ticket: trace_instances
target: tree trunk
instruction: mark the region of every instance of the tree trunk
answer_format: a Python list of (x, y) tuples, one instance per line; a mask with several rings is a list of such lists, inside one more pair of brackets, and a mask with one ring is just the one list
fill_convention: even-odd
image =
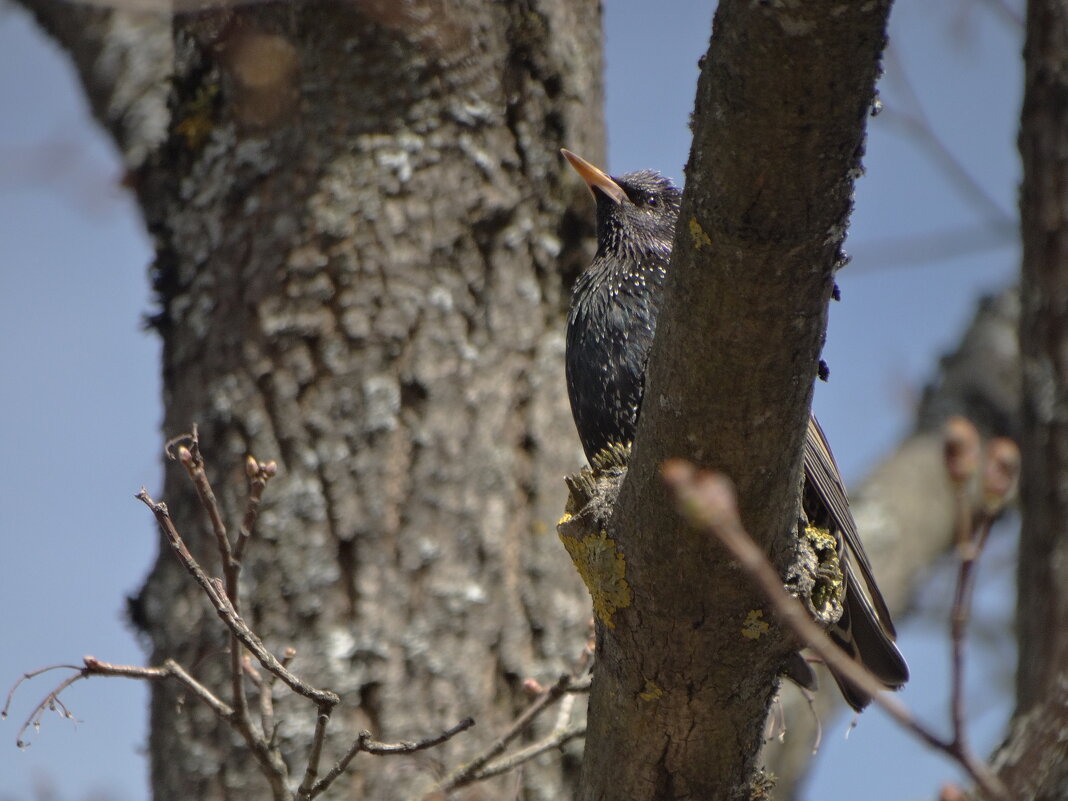
[(592, 691), (582, 794), (584, 801), (611, 799), (731, 799), (765, 794), (767, 784), (757, 773), (764, 722), (783, 662), (796, 646), (778, 630), (759, 593), (707, 537), (696, 535), (672, 512), (658, 476), (659, 465), (668, 457), (683, 457), (724, 472), (737, 483), (742, 520), (783, 569), (798, 557), (795, 532), (802, 444), (834, 280), (844, 236), (883, 44), (889, 3), (785, 5), (722, 1), (717, 8), (714, 34), (698, 86), (693, 143), (665, 301), (650, 358), (649, 379), (630, 466), (608, 533), (629, 590), (616, 612), (598, 623), (598, 663)]
[(1017, 705), (1007, 741), (997, 756), (1002, 775), (1018, 797), (1040, 801), (1068, 798), (1068, 751), (1064, 747), (1064, 733), (1068, 728), (1068, 213), (1063, 200), (1068, 181), (1068, 4), (1061, 0), (1031, 0), (1028, 10), (1025, 56), (1025, 92), (1019, 140), (1023, 166), (1023, 182), (1020, 199), (1023, 256), (1020, 334), (1023, 384), (1021, 505), (1022, 523), (1018, 577), (1017, 625), (1020, 650), (1016, 687)]
[[(595, 156), (603, 151), (600, 14), (594, 0), (533, 0), (511, 3), (365, 2), (261, 5), (178, 18), (174, 26), (169, 118), (162, 142), (147, 156), (126, 150), (131, 163), (144, 162), (133, 179), (158, 249), (154, 277), (161, 307), (154, 323), (164, 339), (165, 434), (178, 435), (196, 421), (221, 507), (235, 526), (243, 506), (245, 455), (279, 461), (243, 571), (243, 614), (276, 653), (295, 647), (294, 671), (344, 696), (326, 758), (331, 759), (365, 727), (381, 739), (420, 738), (474, 714), (476, 729), (419, 758), (361, 759), (340, 798), (404, 798), (493, 738), (522, 702), (521, 679), (554, 677), (584, 646), (590, 602), (553, 531), (565, 497), (562, 476), (580, 462), (562, 379), (563, 319), (571, 279), (592, 253), (587, 198), (565, 175), (557, 150), (563, 143)], [(253, 760), (209, 712), (173, 685), (158, 685), (151, 704), (151, 782), (156, 799), (248, 799), (267, 794)], [(152, 663), (173, 657), (218, 692), (226, 693), (227, 637), (212, 611), (165, 547), (134, 609), (152, 644)], [(39, 17), (76, 52), (97, 113), (124, 144), (122, 66), (106, 55), (137, 53), (129, 43), (110, 39), (118, 14), (93, 10), (72, 24), (74, 8), (40, 5)], [(169, 468), (163, 496), (198, 559), (218, 575), (213, 541), (183, 470)], [(493, 796), (564, 798), (574, 762), (546, 759), (478, 791)], [(295, 760), (303, 757), (315, 722), (314, 709), (290, 699), (278, 701), (279, 736)]]

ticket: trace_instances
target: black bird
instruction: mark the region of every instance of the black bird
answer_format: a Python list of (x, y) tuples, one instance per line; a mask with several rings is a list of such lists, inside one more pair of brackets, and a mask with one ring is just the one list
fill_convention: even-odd
[[(566, 380), (573, 416), (584, 451), (591, 463), (600, 452), (612, 445), (629, 445), (634, 437), (643, 394), (648, 354), (656, 326), (682, 193), (671, 181), (653, 170), (640, 170), (614, 178), (567, 150), (561, 152), (586, 183), (595, 197), (598, 246), (593, 262), (578, 278), (573, 291), (566, 336)], [(840, 474), (819, 423), (811, 416), (807, 432), (803, 460), (806, 481), (802, 506), (809, 522), (835, 535), (843, 580), (843, 615), (828, 633), (843, 650), (866, 667), (889, 689), (898, 689), (909, 679), (907, 664), (895, 644), (896, 631), (857, 532)], [(853, 685), (834, 676), (846, 701), (859, 712), (871, 699)]]

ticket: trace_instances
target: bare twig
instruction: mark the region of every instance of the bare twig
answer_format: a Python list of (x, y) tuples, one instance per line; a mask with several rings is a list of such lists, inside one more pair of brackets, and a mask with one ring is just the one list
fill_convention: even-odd
[(582, 725), (569, 728), (557, 728), (547, 737), (542, 740), (516, 752), (503, 760), (491, 764), (479, 771), (472, 777), (471, 781), (481, 781), (510, 771), (546, 752), (557, 749), (574, 739), (585, 736), (586, 726)]
[(275, 461), (259, 462), (249, 454), (246, 460), (246, 474), (249, 479), (249, 493), (244, 514), (234, 549), (234, 559), (240, 565), (246, 547), (252, 535), (259, 513), (262, 497), (268, 481), (277, 474), (277, 465)]
[(947, 474), (954, 488), (955, 508), (955, 542), (960, 563), (950, 622), (951, 658), (950, 713), (954, 741), (967, 748), (967, 738), (964, 707), (964, 638), (970, 604), (970, 579), (977, 552), (974, 541), (970, 487), (980, 464), (981, 436), (972, 422), (961, 416), (953, 415), (943, 425), (943, 459)]
[(307, 762), (305, 773), (297, 792), (297, 799), (309, 798), (318, 773), (323, 745), (330, 716), (329, 711), (324, 711), (317, 716), (315, 729)]
[(229, 721), (233, 711), (213, 693), (185, 670), (182, 666), (172, 659), (165, 660), (161, 668), (150, 668), (137, 666), (119, 665), (98, 660), (88, 655), (84, 660), (88, 675), (112, 676), (139, 679), (160, 679), (173, 678), (184, 686), (209, 707), (220, 719)]
[(487, 764), (503, 754), (509, 744), (529, 727), (542, 713), (565, 695), (573, 680), (572, 674), (564, 673), (550, 687), (542, 689), (535, 699), (512, 723), (507, 730), (489, 745), (484, 751), (468, 762), (454, 769), (436, 784), (432, 791), (447, 792), (451, 790), (474, 782)]
[(475, 725), (474, 718), (467, 717), (453, 727), (436, 736), (416, 741), (403, 741), (396, 743), (387, 743), (372, 740), (369, 732), (361, 732), (361, 750), (371, 754), (383, 756), (387, 755), (410, 754), (436, 746), (443, 743), (457, 734)]
[[(277, 724), (274, 719), (273, 692), (276, 676), (271, 672), (260, 678), (258, 688), (260, 693), (259, 700), (261, 728), (265, 737), (273, 744), (276, 736)], [(287, 647), (280, 663), (287, 668), (296, 654), (295, 648)]]
[(2, 710), (0, 710), (0, 719), (6, 719), (8, 716), (13, 697), (19, 686), (24, 682), (50, 671), (62, 669), (79, 670), (78, 666), (66, 664), (55, 664), (25, 673), (15, 682), (9, 690)]
[(66, 705), (60, 699), (60, 694), (75, 682), (88, 677), (88, 674), (83, 671), (79, 672), (63, 680), (38, 703), (30, 713), (16, 734), (16, 747), (25, 748), (30, 744), (23, 736), (31, 726), (37, 731), (40, 727), (40, 720), (45, 712), (51, 710), (56, 711), (64, 718), (76, 722), (75, 718)]
[[(214, 600), (220, 600), (225, 596), (235, 617), (239, 616), (240, 603), (239, 594), (239, 578), (240, 566), (234, 556), (227, 531), (218, 502), (208, 478), (203, 457), (200, 450), (198, 427), (194, 422), (191, 435), (187, 438), (188, 446), (180, 443), (177, 448), (178, 461), (185, 467), (195, 487), (198, 497), (210, 520), (221, 562), (225, 579), (224, 588), (215, 587)], [(265, 740), (252, 730), (242, 664), (242, 652), (237, 634), (231, 628), (229, 653), (230, 663), (231, 697), (234, 710), (234, 726), (254, 750), (263, 754), (266, 744)]]
[[(288, 647), (279, 662), (242, 618), (239, 609), (239, 582), (242, 558), (252, 536), (266, 484), (278, 471), (274, 462), (260, 463), (250, 456), (246, 461), (249, 492), (244, 516), (233, 549), (200, 451), (197, 428), (166, 443), (167, 457), (178, 459), (189, 472), (201, 503), (210, 518), (225, 578), (210, 577), (196, 560), (177, 529), (165, 504), (154, 501), (143, 487), (136, 497), (150, 508), (177, 557), (203, 591), (230, 633), (230, 683), (232, 703), (228, 705), (173, 660), (166, 660), (161, 667), (143, 667), (106, 663), (87, 655), (81, 665), (56, 665), (23, 675), (10, 690), (1, 715), (6, 717), (15, 691), (24, 681), (60, 667), (75, 672), (64, 679), (32, 710), (17, 735), (19, 747), (27, 745), (22, 736), (30, 726), (38, 727), (44, 711), (55, 710), (72, 721), (75, 717), (59, 696), (75, 682), (96, 675), (148, 680), (175, 679), (242, 736), (269, 783), (274, 801), (309, 800), (325, 790), (344, 770), (360, 750), (375, 755), (408, 754), (436, 746), (475, 724), (470, 717), (444, 732), (419, 741), (384, 743), (373, 740), (369, 732), (361, 733), (348, 752), (325, 776), (317, 780), (330, 716), (341, 700), (334, 692), (313, 687), (288, 670), (296, 652)], [(293, 792), (288, 787), (289, 771), (277, 742), (273, 698), (276, 679), (286, 684), (293, 692), (312, 701), (316, 707), (316, 725), (301, 783)], [(246, 677), (259, 691), (259, 728), (252, 724), (246, 692)], [(584, 654), (579, 663), (587, 666), (590, 655)], [(251, 657), (267, 672), (261, 674)]]
[[(951, 689), (950, 712), (954, 740), (964, 750), (969, 750), (964, 699), (964, 648), (966, 631), (971, 611), (976, 563), (988, 536), (992, 520), (985, 514), (980, 518), (978, 538), (970, 531), (959, 549), (960, 561), (950, 620), (951, 646)], [(970, 519), (970, 509), (966, 512)], [(968, 505), (965, 499), (964, 506)]]
[[(154, 502), (143, 488), (137, 495), (152, 511), (180, 560), (208, 596), (213, 606), (230, 631), (230, 674), (233, 709), (230, 719), (231, 726), (242, 736), (272, 787), (272, 792), (277, 800), (287, 796), (288, 768), (274, 742), (273, 732), (258, 732), (252, 725), (245, 688), (242, 644), (246, 647), (267, 671), (281, 679), (293, 690), (317, 703), (318, 718), (327, 717), (341, 699), (333, 692), (315, 689), (290, 672), (263, 645), (259, 638), (244, 622), (239, 613), (239, 581), (240, 564), (234, 557), (216, 497), (211, 487), (200, 452), (197, 428), (194, 424), (189, 446), (177, 445), (178, 459), (186, 468), (196, 488), (198, 496), (211, 521), (224, 570), (225, 582), (209, 577), (195, 560), (176, 528), (165, 504)], [(318, 742), (313, 743), (313, 756), (321, 749), (322, 739), (317, 725)], [(270, 477), (264, 469), (263, 481)]]
[[(262, 735), (254, 730), (252, 726), (244, 680), (243, 653), (237, 636), (231, 631), (229, 652), (230, 664), (231, 696), (234, 709), (233, 721), (235, 727), (254, 751), (259, 753), (262, 758), (271, 751), (266, 739), (266, 734)], [(228, 601), (232, 603), (234, 599), (227, 597)], [(270, 762), (274, 763), (273, 758)]]
[(950, 619), (951, 663), (950, 715), (952, 727), (952, 744), (965, 753), (970, 753), (964, 702), (965, 635), (971, 612), (977, 562), (985, 546), (994, 520), (1014, 494), (1019, 472), (1019, 451), (1014, 442), (1005, 438), (997, 438), (989, 442), (982, 467), (981, 485), (982, 503), (978, 520), (974, 520), (971, 488), (980, 466), (980, 435), (974, 424), (960, 416), (949, 417), (943, 429), (944, 461), (947, 473), (954, 487), (956, 504), (955, 521), (957, 529), (956, 542), (960, 562)]
[(1008, 792), (989, 767), (957, 741), (947, 742), (914, 717), (910, 710), (897, 699), (883, 692), (883, 686), (867, 669), (847, 656), (808, 615), (801, 603), (787, 593), (778, 574), (764, 553), (743, 528), (739, 515), (733, 485), (724, 475), (708, 471), (698, 471), (695, 466), (682, 460), (671, 460), (662, 467), (663, 477), (677, 500), (680, 512), (695, 526), (715, 536), (759, 587), (784, 625), (834, 671), (859, 688), (901, 725), (931, 747), (944, 753), (959, 763), (989, 799), (1008, 801)]
[[(277, 473), (275, 462), (261, 464), (250, 455), (246, 461), (246, 473), (250, 482), (249, 498), (236, 545), (232, 548), (217, 498), (208, 478), (205, 463), (200, 449), (198, 427), (194, 424), (190, 436), (169, 441), (167, 451), (177, 444), (177, 460), (185, 467), (195, 487), (198, 497), (210, 520), (224, 572), (224, 588), (216, 586), (209, 595), (220, 614), (225, 613), (240, 622), (239, 580), (241, 567), (240, 559), (250, 538), (266, 482)], [(273, 753), (268, 741), (273, 739), (273, 733), (265, 730), (260, 734), (252, 726), (244, 680), (245, 672), (241, 645), (244, 641), (236, 629), (230, 628), (230, 665), (231, 695), (234, 712), (233, 724), (265, 766), (270, 765), (272, 770), (283, 764), (280, 755)], [(326, 704), (325, 713), (328, 718), (333, 704)], [(261, 695), (261, 725), (263, 720)], [(228, 609), (222, 609), (224, 600)]]
[[(575, 701), (575, 694), (588, 691), (591, 677), (589, 673), (595, 652), (595, 625), (591, 618), (587, 637), (570, 673), (562, 674), (553, 685), (545, 687), (533, 679), (526, 679), (523, 687), (534, 697), (531, 703), (502, 734), (473, 759), (450, 772), (420, 797), (424, 798), (435, 792), (447, 793), (451, 790), (509, 771), (545, 752), (561, 746), (570, 740), (585, 735), (585, 726), (568, 728), (568, 724)], [(543, 740), (520, 750), (498, 762), (493, 762), (503, 754), (512, 741), (531, 727), (536, 719), (557, 702), (561, 704), (552, 732)]]
[(62, 681), (36, 705), (16, 734), (16, 743), (21, 748), (30, 744), (22, 737), (30, 727), (38, 728), (43, 712), (54, 709), (67, 719), (75, 720), (74, 716), (60, 698), (61, 693), (78, 681), (95, 676), (107, 676), (146, 680), (176, 679), (197, 697), (206, 703), (220, 719), (229, 722), (232, 716), (232, 710), (206, 687), (197, 681), (173, 660), (167, 660), (158, 668), (114, 664), (101, 661), (91, 656), (85, 656), (82, 668), (74, 665), (54, 665), (23, 675), (10, 690), (3, 711), (3, 718), (7, 715), (14, 692), (22, 682), (54, 669), (68, 669), (76, 672)]
[(468, 717), (436, 736), (417, 741), (406, 741), (398, 743), (385, 743), (374, 741), (370, 732), (361, 732), (344, 756), (336, 763), (326, 775), (313, 786), (306, 797), (310, 799), (316, 797), (344, 772), (351, 761), (361, 751), (376, 755), (410, 754), (440, 745), (461, 732), (471, 728), (475, 723), (473, 718)]
[[(233, 571), (234, 561), (225, 524), (222, 518), (218, 503), (206, 474), (204, 462), (200, 449), (198, 428), (195, 422), (192, 427), (192, 432), (188, 437), (172, 440), (168, 444), (168, 453), (172, 445), (178, 444), (177, 453), (178, 461), (185, 467), (193, 482), (202, 506), (208, 514), (222, 560), (228, 593), (237, 609), (236, 588), (236, 576)], [(188, 447), (178, 442), (189, 442)]]
[(513, 721), (512, 725), (489, 746), (483, 753), (461, 768), (456, 773), (457, 783), (442, 785), (447, 790), (469, 782), (472, 775), (493, 759), (502, 754), (509, 744), (527, 728), (544, 710), (552, 705), (565, 694), (572, 679), (571, 674), (562, 674), (553, 685), (548, 688), (521, 714)]
[(211, 578), (207, 576), (190, 552), (175, 527), (166, 504), (155, 502), (143, 487), (136, 497), (151, 509), (169, 542), (183, 564), (208, 596), (220, 617), (227, 627), (256, 658), (265, 669), (273, 674), (295, 692), (319, 705), (324, 704), (337, 705), (341, 699), (331, 691), (314, 688), (289, 671), (267, 650), (259, 639), (243, 621), (225, 595), (219, 591)]

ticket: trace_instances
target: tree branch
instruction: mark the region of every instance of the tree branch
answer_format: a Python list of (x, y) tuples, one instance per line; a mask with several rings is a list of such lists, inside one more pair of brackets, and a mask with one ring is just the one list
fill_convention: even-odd
[(175, 527), (165, 504), (155, 502), (143, 487), (135, 496), (149, 507), (182, 564), (209, 598), (219, 617), (234, 635), (256, 658), (264, 668), (276, 676), (295, 692), (318, 704), (335, 705), (341, 701), (334, 692), (313, 688), (284, 667), (267, 649), (240, 617), (227, 597), (204, 572), (190, 552)]
[(844, 262), (841, 252), (883, 45), (889, 2), (844, 5), (821, 1), (790, 6), (729, 0), (718, 5), (710, 49), (703, 62), (694, 115), (694, 137), (665, 296), (650, 357), (643, 406), (628, 472), (603, 542), (621, 568), (621, 606), (599, 628), (598, 669), (592, 686), (582, 800), (591, 801), (611, 791), (638, 800), (671, 794), (680, 798), (725, 799), (744, 792), (756, 777), (761, 735), (779, 671), (794, 648), (790, 637), (773, 623), (755, 640), (746, 636), (743, 622), (760, 604), (759, 596), (673, 514), (657, 474), (663, 459), (679, 455), (726, 472), (738, 483), (744, 523), (779, 564), (792, 561), (802, 446), (836, 269)]

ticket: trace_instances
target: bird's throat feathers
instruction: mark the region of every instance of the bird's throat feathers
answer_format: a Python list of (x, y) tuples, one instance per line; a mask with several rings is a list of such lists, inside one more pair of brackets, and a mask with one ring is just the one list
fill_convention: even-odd
[(670, 257), (682, 192), (668, 179), (654, 171), (642, 170), (613, 179), (626, 194), (626, 199), (621, 201), (595, 189), (597, 212), (598, 256), (611, 260), (639, 264), (648, 269), (665, 266)]

